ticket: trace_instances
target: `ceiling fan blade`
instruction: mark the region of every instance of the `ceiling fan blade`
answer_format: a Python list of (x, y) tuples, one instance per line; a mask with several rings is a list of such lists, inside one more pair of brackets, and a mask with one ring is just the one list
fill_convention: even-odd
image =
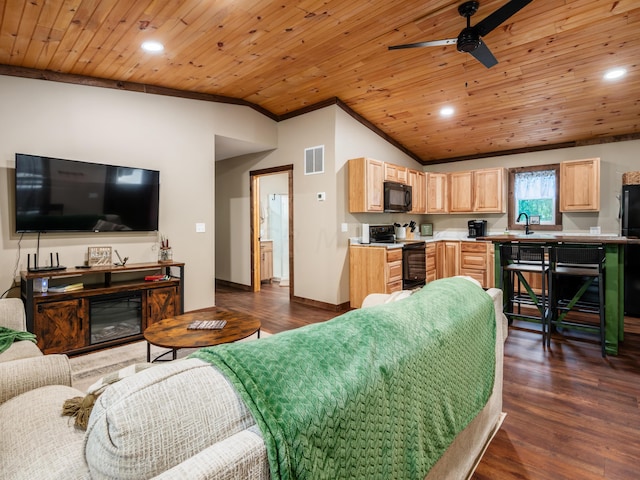
[(490, 68), (498, 63), (497, 60), (488, 47), (488, 46), (481, 40), (477, 48), (469, 53), (486, 67), (486, 68)]
[(486, 35), (532, 1), (533, 0), (512, 0), (501, 7), (485, 18), (473, 27), (480, 36), (484, 36)]
[(457, 37), (452, 39), (448, 39), (432, 41), (421, 42), (409, 44), (397, 45), (388, 47), (389, 50), (401, 49), (410, 48), (415, 48), (433, 46), (437, 46), (448, 45), (457, 43)]

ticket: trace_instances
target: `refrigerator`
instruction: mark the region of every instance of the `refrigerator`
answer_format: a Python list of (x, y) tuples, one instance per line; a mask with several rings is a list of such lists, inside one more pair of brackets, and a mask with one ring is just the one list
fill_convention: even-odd
[[(625, 286), (625, 314), (634, 317), (640, 317), (640, 245), (626, 245), (624, 254), (625, 262), (624, 268), (625, 276), (624, 282)], [(621, 205), (622, 209), (621, 222), (622, 227), (621, 234), (627, 237), (640, 237), (640, 185), (623, 185), (622, 190)]]

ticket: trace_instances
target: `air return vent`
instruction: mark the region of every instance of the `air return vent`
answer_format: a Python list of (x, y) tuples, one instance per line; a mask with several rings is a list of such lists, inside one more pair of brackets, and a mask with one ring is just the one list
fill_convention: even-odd
[(305, 149), (305, 175), (324, 173), (324, 145)]

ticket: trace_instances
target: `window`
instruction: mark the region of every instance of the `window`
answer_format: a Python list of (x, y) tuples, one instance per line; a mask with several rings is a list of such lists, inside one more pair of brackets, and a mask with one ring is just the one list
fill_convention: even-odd
[(559, 210), (559, 164), (509, 169), (508, 229), (519, 230), (526, 222), (524, 215), (519, 222), (517, 219), (521, 213), (525, 213), (529, 218), (530, 225), (535, 225), (532, 230), (562, 230), (562, 216)]

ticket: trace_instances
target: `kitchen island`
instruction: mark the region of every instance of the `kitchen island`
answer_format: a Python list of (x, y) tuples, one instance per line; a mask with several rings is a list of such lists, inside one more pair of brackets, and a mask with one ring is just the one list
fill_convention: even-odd
[(500, 275), (500, 245), (513, 242), (530, 243), (540, 243), (550, 245), (561, 243), (566, 244), (595, 244), (602, 245), (605, 250), (605, 312), (606, 350), (608, 354), (617, 355), (619, 342), (624, 340), (624, 246), (628, 244), (640, 244), (640, 239), (609, 235), (580, 235), (544, 233), (534, 233), (529, 235), (517, 234), (492, 235), (478, 238), (477, 240), (494, 242), (495, 258), (495, 278), (499, 283)]

